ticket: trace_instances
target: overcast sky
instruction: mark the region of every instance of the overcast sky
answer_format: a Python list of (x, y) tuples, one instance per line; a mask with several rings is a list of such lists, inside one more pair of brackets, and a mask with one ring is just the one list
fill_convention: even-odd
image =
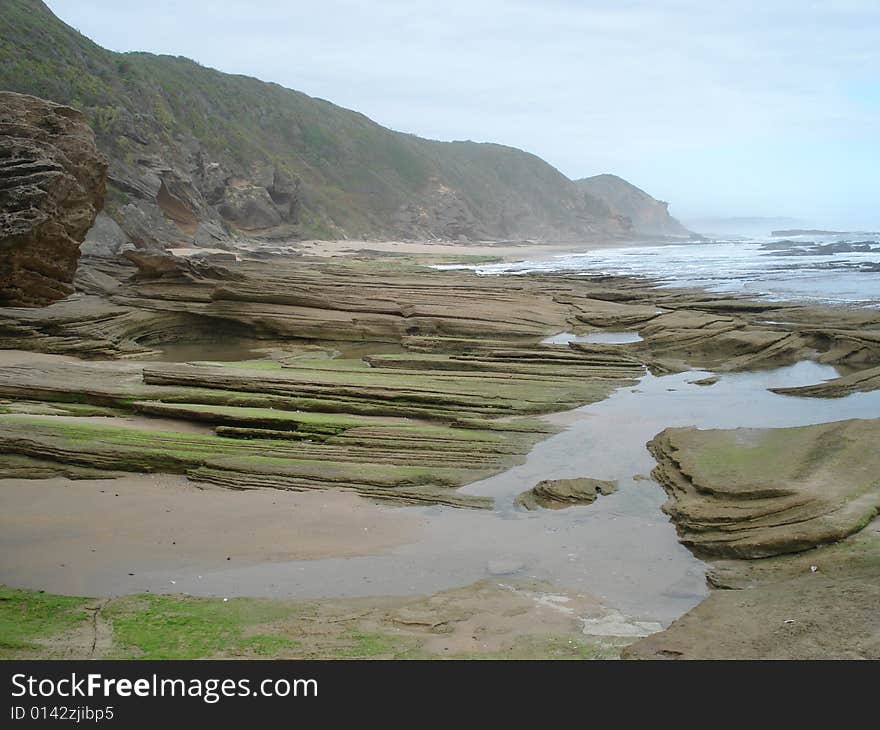
[(818, 225), (880, 228), (880, 2), (876, 0), (729, 0), (709, 3), (704, 0), (267, 0), (47, 0), (59, 17), (103, 46), (118, 51), (141, 50), (185, 56), (223, 71), (253, 75), (361, 111), (385, 126), (431, 138), (494, 141), (535, 152), (572, 178), (613, 171), (670, 203), (672, 212), (685, 219), (701, 216), (794, 216)]

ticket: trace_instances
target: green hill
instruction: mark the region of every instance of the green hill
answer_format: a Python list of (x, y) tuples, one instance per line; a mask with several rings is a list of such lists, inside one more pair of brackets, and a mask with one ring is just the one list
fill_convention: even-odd
[(654, 198), (644, 191), (625, 180), (613, 174), (602, 174), (576, 181), (576, 185), (584, 192), (602, 200), (612, 212), (630, 219), (634, 229), (639, 234), (653, 236), (692, 236), (693, 234), (668, 213), (668, 203)]
[(589, 239), (627, 236), (631, 223), (533, 154), (495, 144), (432, 141), (386, 129), (360, 114), (278, 85), (205, 68), (187, 58), (107, 51), (62, 22), (40, 0), (2, 0), (0, 7), (0, 87), (75, 106), (86, 113), (96, 131), (99, 147), (111, 159), (107, 212), (122, 230), (110, 224), (117, 234), (145, 247), (219, 243), (242, 236), (281, 240), (308, 237), (391, 237), (461, 239)]

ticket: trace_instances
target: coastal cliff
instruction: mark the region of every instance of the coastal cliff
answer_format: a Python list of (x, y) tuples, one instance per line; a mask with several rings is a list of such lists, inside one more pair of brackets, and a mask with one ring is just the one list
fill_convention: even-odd
[(372, 238), (467, 240), (485, 239), (600, 240), (632, 237), (632, 223), (537, 156), (508, 146), (467, 141), (437, 142), (386, 129), (363, 115), (275, 84), (206, 68), (187, 58), (138, 53), (116, 53), (102, 48), (59, 20), (40, 0), (8, 0), (0, 6), (0, 88), (35, 95), (82, 110), (94, 127), (99, 148), (110, 160), (106, 213), (88, 245), (112, 253), (126, 246), (157, 249), (190, 246), (224, 247), (241, 238), (269, 240)]
[(668, 213), (668, 203), (654, 198), (644, 191), (625, 180), (613, 174), (601, 174), (575, 181), (580, 190), (605, 204), (610, 214), (624, 217), (630, 221), (635, 233), (643, 235), (684, 236), (690, 237), (694, 234)]

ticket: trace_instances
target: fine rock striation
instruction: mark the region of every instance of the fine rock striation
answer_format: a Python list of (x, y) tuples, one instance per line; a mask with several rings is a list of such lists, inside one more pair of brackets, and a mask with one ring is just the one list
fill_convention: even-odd
[(874, 446), (880, 433), (880, 420), (854, 420), (796, 428), (707, 431), (668, 428), (649, 444), (659, 463), (654, 475), (670, 496), (664, 508), (671, 516), (683, 543), (712, 563), (706, 578), (713, 589), (708, 598), (666, 629), (624, 649), (623, 657), (655, 659), (781, 659), (880, 658), (880, 636), (877, 631), (877, 606), (880, 599), (880, 478), (880, 461)]
[(108, 162), (97, 150), (93, 133), (84, 115), (75, 109), (18, 93), (0, 92), (0, 306), (43, 306), (74, 293), (73, 281), (80, 253), (79, 248), (103, 203)]
[(681, 541), (699, 556), (750, 559), (806, 550), (821, 544), (837, 541), (859, 530), (880, 510), (880, 456), (867, 446), (874, 443), (878, 430), (878, 421), (854, 420), (794, 428), (717, 430), (667, 429), (648, 444), (659, 464), (653, 474), (670, 496), (664, 508), (676, 524)]

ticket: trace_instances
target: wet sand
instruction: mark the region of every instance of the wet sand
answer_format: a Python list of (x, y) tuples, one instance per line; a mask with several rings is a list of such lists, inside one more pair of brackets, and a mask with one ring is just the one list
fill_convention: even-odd
[(123, 478), (73, 481), (62, 477), (46, 480), (0, 479), (3, 508), (0, 518), (1, 583), (78, 595), (116, 595), (147, 590), (174, 593), (186, 589), (171, 582), (181, 569), (206, 572), (223, 568), (235, 569), (281, 561), (329, 559), (379, 553), (419, 538), (423, 525), (418, 516), (374, 504), (354, 494), (337, 490), (298, 493), (273, 490), (235, 491), (195, 484), (178, 475), (130, 475)]
[(478, 242), (474, 243), (415, 241), (324, 241), (310, 240), (296, 243), (296, 248), (309, 255), (323, 258), (348, 255), (371, 251), (401, 255), (463, 259), (472, 256), (492, 256), (506, 262), (551, 257), (555, 255), (579, 253), (602, 248), (619, 248), (644, 245), (644, 242), (606, 241), (556, 243), (514, 242)]

